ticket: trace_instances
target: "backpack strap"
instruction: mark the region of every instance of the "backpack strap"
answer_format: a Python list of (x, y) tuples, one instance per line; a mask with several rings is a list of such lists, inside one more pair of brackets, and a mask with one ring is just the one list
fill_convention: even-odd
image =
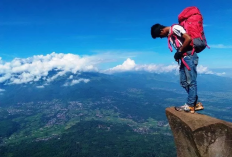
[(182, 62), (188, 70), (189, 72), (191, 70), (187, 63), (185, 62), (184, 57), (187, 56), (187, 53), (184, 53), (182, 58), (181, 59)]
[(173, 51), (172, 47), (170, 43), (171, 33), (170, 34), (168, 37), (168, 46), (171, 52)]
[(185, 61), (183, 56), (182, 59), (181, 57), (182, 62), (188, 70), (189, 72), (191, 70), (187, 63)]
[(173, 42), (175, 42), (176, 46), (179, 47), (180, 47), (180, 44), (177, 38), (177, 37), (173, 32), (173, 26), (177, 24), (173, 24), (170, 28), (170, 34), (168, 36), (168, 46), (171, 52), (173, 51), (173, 49), (171, 45), (170, 40), (172, 36), (175, 38)]
[(195, 49), (196, 48), (192, 47), (193, 48), (191, 54), (192, 56), (194, 54), (195, 50)]

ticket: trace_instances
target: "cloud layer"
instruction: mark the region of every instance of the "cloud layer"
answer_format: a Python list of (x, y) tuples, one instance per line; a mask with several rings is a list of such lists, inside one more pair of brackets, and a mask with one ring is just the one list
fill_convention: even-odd
[[(103, 72), (108, 73), (122, 72), (129, 71), (144, 71), (157, 73), (161, 73), (174, 72), (179, 70), (179, 67), (177, 63), (176, 64), (166, 65), (168, 66), (153, 64), (149, 64), (137, 65), (134, 60), (132, 60), (129, 58), (121, 64), (109, 69), (108, 69)], [(208, 69), (208, 68), (201, 65), (200, 64), (197, 68), (198, 73), (201, 74), (210, 74), (223, 75), (223, 73), (215, 73)]]
[(159, 73), (170, 72), (174, 71), (178, 69), (178, 65), (176, 63), (174, 66), (174, 64), (166, 66), (162, 65), (152, 64), (147, 64), (137, 65), (133, 59), (132, 61), (129, 57), (127, 60), (123, 62), (123, 64), (115, 66), (116, 67), (114, 67), (106, 70), (103, 72), (108, 73), (123, 72), (128, 71), (145, 71)]
[[(109, 61), (108, 57), (104, 58), (104, 55), (98, 56), (100, 55), (90, 56), (81, 56), (73, 54), (69, 54), (57, 53), (53, 52), (53, 53), (46, 55), (39, 55), (23, 59), (19, 58), (14, 59), (10, 62), (3, 62), (0, 57), (0, 83), (13, 84), (18, 84), (34, 82), (38, 81), (42, 79), (48, 83), (53, 81), (59, 77), (64, 75), (68, 72), (75, 74), (79, 72), (93, 72), (108, 73), (110, 74), (118, 72), (133, 71), (144, 71), (157, 73), (172, 72), (178, 71), (178, 64), (173, 64), (165, 66), (166, 65), (150, 64), (136, 64), (134, 60), (128, 58), (121, 64), (109, 69), (103, 70), (99, 70), (98, 67), (101, 63), (109, 62)], [(83, 78), (75, 79), (71, 74), (67, 82), (64, 86), (71, 86), (81, 82), (87, 83), (91, 80)], [(206, 67), (202, 66), (198, 66), (198, 73), (215, 74)], [(58, 72), (52, 76), (48, 73), (54, 70)], [(41, 86), (37, 86), (37, 88), (45, 88), (42, 84)]]
[(215, 48), (224, 49), (231, 49), (232, 47), (232, 45), (231, 45), (217, 44), (215, 45), (210, 45), (211, 48)]
[(75, 80), (70, 81), (72, 82), (67, 82), (63, 85), (66, 86), (72, 86), (81, 82), (87, 83), (91, 80), (87, 79), (79, 78), (81, 79)]
[[(3, 63), (1, 60), (0, 65), (0, 83), (8, 80), (9, 84), (16, 84), (27, 83), (33, 81), (37, 81), (43, 78), (50, 82), (57, 78), (58, 77), (63, 75), (67, 72), (71, 72), (75, 74), (76, 72), (81, 71), (99, 71), (96, 67), (97, 62), (96, 61), (93, 57), (85, 56), (87, 57), (80, 57), (79, 55), (69, 54), (65, 54), (59, 53), (59, 54), (52, 52), (54, 53), (49, 54), (45, 56), (41, 55), (39, 55), (24, 59), (21, 59), (17, 58), (10, 62)], [(48, 74), (51, 70), (55, 70), (59, 71), (58, 73), (50, 78), (47, 78)]]

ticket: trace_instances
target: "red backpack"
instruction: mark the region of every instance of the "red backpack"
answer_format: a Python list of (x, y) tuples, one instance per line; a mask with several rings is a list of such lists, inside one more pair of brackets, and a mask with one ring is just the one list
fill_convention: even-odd
[[(203, 28), (203, 18), (198, 8), (196, 7), (188, 7), (184, 9), (178, 16), (179, 25), (181, 25), (186, 31), (186, 33), (190, 35), (192, 39), (192, 41), (190, 45), (194, 47), (193, 48), (192, 54), (195, 52), (199, 53), (200, 52), (205, 49), (206, 45), (208, 47)], [(170, 44), (170, 39), (174, 34), (173, 35), (172, 25), (171, 27), (171, 31), (168, 37), (168, 45), (171, 51), (172, 51), (172, 48)], [(178, 48), (179, 44), (176, 36), (174, 36), (176, 40), (174, 41), (176, 44)]]

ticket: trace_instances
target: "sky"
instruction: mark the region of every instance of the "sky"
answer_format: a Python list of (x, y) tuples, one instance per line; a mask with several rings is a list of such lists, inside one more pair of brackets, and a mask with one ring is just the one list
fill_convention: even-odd
[(141, 70), (158, 73), (165, 72), (169, 72), (178, 69), (178, 65), (173, 58), (174, 53), (169, 51), (166, 38), (160, 39), (152, 39), (150, 33), (150, 29), (153, 24), (158, 23), (168, 26), (178, 22), (177, 19), (179, 13), (186, 7), (191, 6), (195, 6), (199, 8), (204, 18), (204, 29), (207, 41), (211, 49), (206, 49), (199, 54), (199, 64), (198, 69), (199, 73), (205, 73), (221, 75), (231, 75), (232, 63), (231, 65), (232, 55), (232, 35), (231, 31), (232, 4), (232, 0), (213, 0), (209, 1), (197, 0), (162, 1), (150, 0), (44, 0), (0, 0), (0, 83), (8, 80), (12, 83), (26, 83), (31, 81), (35, 81), (47, 76), (49, 71), (53, 69), (58, 69), (64, 72), (70, 71), (74, 73), (78, 71), (94, 71), (107, 73), (111, 73), (121, 71), (137, 71)]

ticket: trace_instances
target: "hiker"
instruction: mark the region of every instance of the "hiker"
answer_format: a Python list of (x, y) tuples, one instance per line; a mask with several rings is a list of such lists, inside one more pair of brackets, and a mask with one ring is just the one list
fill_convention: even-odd
[[(171, 27), (173, 32), (176, 35), (180, 45), (179, 49), (177, 46), (177, 43), (173, 42), (174, 41), (172, 37), (169, 39), (170, 41), (176, 49), (177, 50), (175, 54), (174, 53), (174, 58), (177, 62), (181, 61), (179, 69), (180, 81), (181, 86), (185, 89), (188, 94), (187, 101), (185, 105), (178, 107), (181, 109), (187, 112), (189, 112), (194, 113), (195, 111), (194, 107), (196, 104), (198, 98), (197, 93), (197, 80), (196, 82), (197, 76), (197, 69), (196, 69), (198, 62), (198, 56), (195, 51), (192, 56), (191, 52), (192, 54), (192, 46), (190, 46), (190, 43), (192, 39), (186, 32), (184, 28), (182, 26), (178, 25), (169, 26), (169, 27), (158, 24), (156, 24), (151, 27), (151, 34), (154, 39), (158, 37), (161, 38), (166, 37), (170, 34), (171, 30), (170, 31)], [(190, 70), (186, 69), (190, 67)], [(185, 66), (186, 63), (188, 67)]]
[[(180, 78), (180, 82), (181, 86), (185, 89), (188, 95), (187, 98), (186, 103), (182, 106), (176, 107), (174, 108), (178, 111), (182, 111), (182, 110), (186, 112), (195, 113), (195, 111), (204, 109), (202, 103), (198, 102), (197, 87), (197, 71), (198, 57), (197, 52), (201, 52), (207, 45), (205, 37), (203, 33), (203, 25), (201, 22), (202, 27), (202, 30), (200, 36), (200, 38), (195, 38), (194, 41), (190, 34), (187, 33), (184, 27), (179, 24), (177, 24), (170, 26), (164, 26), (160, 24), (157, 23), (151, 27), (151, 35), (154, 39), (158, 37), (160, 38), (167, 37), (168, 39), (169, 47), (172, 52), (172, 48), (170, 44), (171, 43), (176, 50), (176, 52), (174, 55), (175, 62), (176, 60), (179, 64), (179, 60), (180, 62), (179, 72)], [(191, 11), (200, 11), (195, 7), (188, 7), (190, 8), (186, 8), (188, 13), (191, 13)], [(201, 18), (200, 22), (204, 21), (203, 20), (202, 16), (199, 15), (195, 16), (197, 14), (193, 13), (195, 19), (194, 20), (197, 18)], [(185, 9), (178, 17), (179, 23), (181, 23), (180, 18), (184, 11), (186, 11)], [(191, 16), (187, 17), (188, 18)]]

